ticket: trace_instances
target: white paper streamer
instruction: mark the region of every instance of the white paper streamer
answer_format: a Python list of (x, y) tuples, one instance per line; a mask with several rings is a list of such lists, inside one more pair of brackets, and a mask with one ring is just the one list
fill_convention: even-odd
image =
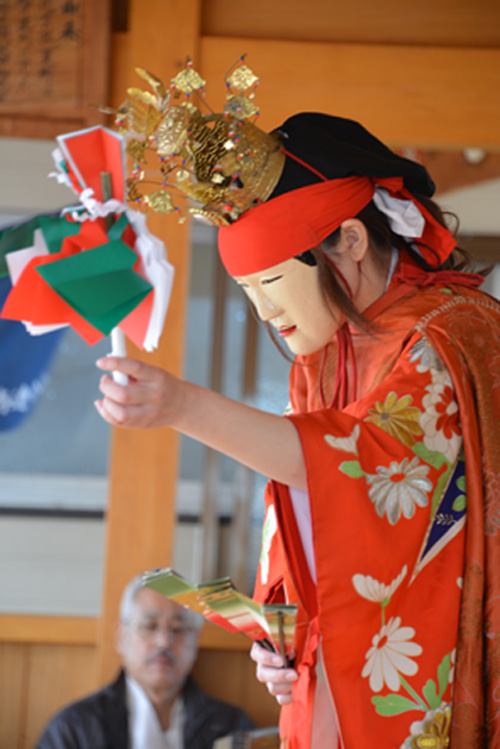
[(11, 282), (14, 287), (25, 268), (34, 257), (49, 255), (49, 251), (47, 246), (41, 229), (34, 229), (33, 246), (20, 249), (6, 254), (5, 258)]
[(57, 148), (52, 151), (52, 156), (57, 172), (50, 172), (48, 175), (49, 178), (55, 178), (59, 184), (62, 184), (70, 188), (75, 194), (79, 194), (72, 183), (67, 172), (62, 167), (62, 163), (64, 163), (64, 158), (61, 149)]
[(142, 345), (146, 351), (150, 352), (157, 348), (163, 328), (171, 293), (174, 275), (174, 267), (167, 261), (165, 245), (160, 239), (151, 233), (147, 227), (145, 215), (127, 208), (126, 215), (137, 237), (134, 248), (140, 256), (142, 261), (139, 270), (154, 288), (154, 296), (151, 314), (146, 334)]
[(94, 193), (93, 188), (85, 188), (80, 194), (80, 199), (82, 204), (88, 212), (89, 216), (93, 219), (106, 217), (110, 214), (121, 214), (127, 210), (126, 204), (112, 198), (103, 203), (92, 197)]

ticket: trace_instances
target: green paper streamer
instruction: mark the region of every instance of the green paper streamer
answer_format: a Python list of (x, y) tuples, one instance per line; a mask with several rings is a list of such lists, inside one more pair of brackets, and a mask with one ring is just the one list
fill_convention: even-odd
[(38, 216), (39, 225), (50, 253), (52, 254), (61, 252), (62, 243), (64, 239), (69, 236), (73, 236), (79, 233), (81, 225), (80, 223), (68, 220), (64, 217)]
[(76, 311), (103, 334), (108, 335), (151, 291), (153, 287), (132, 269), (137, 260), (137, 254), (121, 241), (117, 240), (43, 266), (38, 266), (36, 270), (59, 296), (60, 296)]
[(5, 257), (8, 253), (33, 246), (34, 238), (34, 230), (41, 228), (50, 253), (59, 252), (64, 237), (78, 233), (80, 225), (60, 217), (52, 216), (36, 216), (20, 225), (12, 227), (7, 227), (0, 231), (0, 277), (4, 277), (9, 275)]
[(123, 213), (117, 219), (108, 230), (107, 233), (108, 238), (112, 241), (120, 239), (123, 233), (129, 224), (127, 216)]

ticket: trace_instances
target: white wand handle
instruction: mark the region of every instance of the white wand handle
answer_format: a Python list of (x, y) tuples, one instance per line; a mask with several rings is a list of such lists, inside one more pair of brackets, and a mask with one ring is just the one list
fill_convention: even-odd
[[(111, 355), (119, 357), (127, 357), (125, 334), (116, 326), (111, 332), (111, 338), (112, 348)], [(128, 385), (128, 376), (115, 370), (112, 375), (115, 382), (122, 385)]]

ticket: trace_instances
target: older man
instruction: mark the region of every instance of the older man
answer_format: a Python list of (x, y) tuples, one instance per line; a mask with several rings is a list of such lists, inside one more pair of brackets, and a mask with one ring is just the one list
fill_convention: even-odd
[(116, 647), (122, 658), (122, 669), (116, 681), (97, 692), (66, 707), (51, 720), (37, 744), (38, 749), (210, 749), (217, 738), (254, 727), (252, 721), (238, 708), (215, 699), (200, 690), (189, 675), (197, 654), (200, 629), (203, 620), (197, 615), (150, 589), (143, 587), (140, 576), (130, 582), (123, 593), (116, 637)]

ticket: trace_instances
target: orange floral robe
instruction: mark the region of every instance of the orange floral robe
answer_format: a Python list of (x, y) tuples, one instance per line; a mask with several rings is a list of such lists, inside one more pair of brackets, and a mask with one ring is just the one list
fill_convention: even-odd
[[(281, 711), (282, 747), (304, 749), (310, 744), (317, 650), (319, 643), (338, 722), (340, 746), (346, 749), (405, 747), (467, 747), (500, 746), (500, 305), (489, 296), (463, 286), (438, 283), (421, 289), (397, 279), (397, 273), (387, 292), (365, 312), (377, 327), (377, 334), (353, 333), (358, 389), (343, 411), (320, 407), (318, 388), (319, 357), (297, 358), (290, 375), (291, 418), (299, 433), (306, 463), (311, 524), (317, 582), (313, 584), (287, 487), (272, 481), (268, 484), (262, 555), (254, 594), (259, 601), (286, 600), (299, 602), (295, 665), (300, 677), (294, 686), (294, 702)], [(323, 376), (327, 402), (336, 365), (336, 348), (332, 347)]]

